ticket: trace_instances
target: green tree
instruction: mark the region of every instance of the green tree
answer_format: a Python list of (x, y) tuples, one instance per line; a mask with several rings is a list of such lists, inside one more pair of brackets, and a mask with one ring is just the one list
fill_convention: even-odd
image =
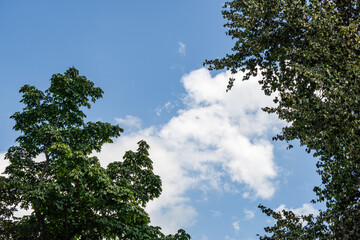
[[(206, 60), (204, 64), (211, 70), (227, 69), (235, 73), (239, 71), (246, 72), (243, 80), (248, 80), (251, 76), (262, 75), (261, 84), (265, 94), (274, 96), (275, 107), (265, 107), (263, 110), (269, 113), (276, 113), (280, 119), (286, 120), (289, 124), (273, 139), (286, 141), (297, 140), (318, 158), (317, 169), (323, 184), (314, 188), (317, 197), (313, 202), (325, 202), (327, 208), (316, 217), (310, 216), (297, 216), (289, 211), (279, 213), (260, 205), (263, 212), (275, 218), (278, 222), (273, 226), (264, 229), (273, 235), (260, 238), (265, 239), (360, 239), (360, 115), (360, 0), (234, 0), (225, 4), (223, 14), (226, 21), (227, 33), (236, 41), (231, 53), (220, 59)], [(234, 85), (234, 79), (229, 79), (228, 90)]]
[[(71, 67), (63, 74), (54, 74), (51, 79), (51, 86), (44, 93), (33, 86), (25, 85), (20, 90), (25, 108), (10, 117), (15, 120), (14, 129), (22, 133), (17, 139), (18, 145), (9, 148), (6, 157), (11, 163), (5, 170), (5, 175), (0, 177), (0, 235), (1, 239), (130, 239), (177, 239), (185, 240), (191, 238), (181, 229), (177, 234), (166, 236), (160, 232), (160, 228), (149, 225), (150, 219), (144, 208), (147, 202), (159, 196), (162, 190), (160, 177), (153, 173), (153, 167), (148, 151), (149, 147), (145, 141), (139, 141), (137, 152), (127, 151), (122, 161), (110, 163), (106, 169), (100, 166), (98, 158), (90, 155), (94, 151), (100, 151), (103, 144), (112, 142), (112, 138), (119, 137), (122, 130), (119, 126), (100, 122), (85, 122), (82, 107), (90, 108), (90, 103), (102, 97), (103, 92), (84, 76), (80, 76), (77, 69)], [(14, 213), (18, 207), (31, 210), (31, 214), (15, 218)], [(44, 159), (38, 160), (42, 154)]]

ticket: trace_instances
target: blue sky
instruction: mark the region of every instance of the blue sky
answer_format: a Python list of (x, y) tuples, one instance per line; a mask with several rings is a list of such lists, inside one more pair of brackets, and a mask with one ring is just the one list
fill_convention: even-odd
[[(226, 82), (230, 74), (225, 72), (210, 72), (201, 66), (204, 60), (223, 56), (230, 51), (233, 42), (225, 33), (221, 11), (224, 0), (141, 1), (10, 1), (0, 0), (0, 124), (0, 158), (12, 146), (17, 135), (12, 129), (14, 123), (8, 116), (21, 109), (19, 90), (22, 85), (29, 84), (44, 90), (49, 86), (49, 80), (52, 74), (65, 72), (68, 67), (74, 66), (84, 75), (105, 91), (104, 96), (86, 113), (90, 121), (100, 120), (118, 124), (125, 129), (125, 133), (111, 145), (106, 145), (98, 156), (104, 166), (111, 161), (120, 160), (124, 151), (136, 147), (136, 142), (143, 139), (149, 142), (156, 172), (163, 180), (164, 190), (162, 196), (147, 207), (154, 224), (162, 227), (165, 232), (174, 233), (177, 228), (185, 228), (195, 240), (240, 239), (256, 239), (256, 233), (263, 233), (263, 228), (273, 222), (256, 208), (259, 203), (274, 208), (295, 208), (297, 213), (314, 212), (317, 206), (307, 205), (314, 196), (311, 188), (321, 182), (315, 171), (315, 160), (296, 144), (294, 149), (286, 150), (286, 143), (271, 141), (271, 137), (281, 130), (282, 122), (262, 112), (259, 108), (272, 104), (271, 99), (264, 96), (255, 79), (245, 82), (237, 81), (233, 90), (226, 93)], [(0, 168), (6, 167), (6, 161), (1, 161)]]

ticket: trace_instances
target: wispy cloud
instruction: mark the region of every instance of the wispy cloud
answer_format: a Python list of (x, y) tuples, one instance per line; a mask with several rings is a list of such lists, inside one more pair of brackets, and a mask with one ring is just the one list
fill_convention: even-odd
[(222, 215), (221, 211), (217, 210), (212, 210), (214, 209), (210, 210), (212, 216), (214, 217), (218, 217)]
[(115, 119), (117, 123), (124, 125), (130, 128), (137, 128), (137, 129), (141, 127), (141, 122), (142, 122), (140, 118), (134, 116), (128, 115), (124, 118), (117, 118)]
[(186, 54), (186, 47), (185, 43), (181, 42), (178, 42), (179, 48), (178, 46), (178, 51), (180, 55), (185, 56)]
[(225, 240), (235, 240), (235, 239), (227, 235), (225, 236)]
[(251, 210), (247, 209), (244, 209), (245, 217), (246, 220), (253, 219), (255, 216), (255, 212)]
[(240, 230), (239, 221), (234, 222), (232, 223), (233, 227), (235, 230), (235, 231), (239, 231)]
[(158, 106), (155, 110), (156, 115), (159, 116), (160, 116), (163, 111), (165, 111), (169, 113), (175, 106), (175, 104), (173, 104), (169, 101), (167, 102), (162, 106)]

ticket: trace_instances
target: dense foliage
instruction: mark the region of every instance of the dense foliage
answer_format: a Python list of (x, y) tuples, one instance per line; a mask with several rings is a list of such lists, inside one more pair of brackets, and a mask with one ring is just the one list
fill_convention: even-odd
[[(105, 168), (101, 167), (98, 158), (90, 155), (94, 151), (100, 151), (103, 144), (112, 142), (112, 138), (118, 137), (123, 130), (119, 126), (100, 122), (84, 122), (85, 115), (80, 107), (90, 108), (90, 103), (102, 97), (103, 92), (83, 76), (74, 68), (70, 68), (63, 74), (53, 74), (50, 88), (43, 92), (33, 86), (25, 85), (20, 90), (25, 108), (10, 117), (15, 120), (14, 129), (22, 133), (17, 139), (18, 145), (11, 147), (5, 156), (11, 162), (0, 179), (0, 239), (7, 239), (132, 239), (170, 239), (186, 240), (191, 238), (184, 230), (179, 230), (177, 234), (166, 236), (160, 232), (160, 228), (149, 225), (150, 219), (144, 208), (147, 202), (159, 196), (162, 190), (160, 177), (153, 173), (153, 167), (148, 151), (149, 147), (145, 141), (139, 141), (137, 152), (129, 151), (124, 155), (123, 160), (111, 163)], [(31, 214), (20, 217), (13, 216), (18, 207), (30, 210)]]
[[(274, 94), (275, 107), (267, 107), (263, 109), (269, 113), (276, 113), (280, 119), (286, 120), (289, 125), (273, 139), (290, 141), (296, 139), (318, 158), (317, 167), (323, 185), (313, 188), (318, 198), (313, 201), (325, 202), (327, 210), (319, 212), (319, 216), (297, 216), (288, 210), (279, 213), (260, 205), (262, 211), (278, 220), (275, 225), (264, 229), (272, 235), (260, 238), (264, 239), (360, 239), (360, 115), (360, 0), (235, 0), (225, 4), (223, 14), (226, 21), (227, 32), (235, 41), (232, 53), (221, 59), (209, 60), (205, 61), (209, 69), (227, 69), (235, 73), (239, 71), (247, 72), (243, 80), (248, 80), (250, 76), (262, 75), (261, 85), (266, 95)], [(230, 78), (228, 88), (230, 90), (235, 80)]]

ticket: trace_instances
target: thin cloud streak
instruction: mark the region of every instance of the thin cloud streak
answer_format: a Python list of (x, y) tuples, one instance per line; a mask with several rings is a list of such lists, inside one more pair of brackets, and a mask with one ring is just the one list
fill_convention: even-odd
[(120, 124), (124, 125), (130, 128), (135, 128), (139, 129), (141, 126), (142, 121), (141, 120), (140, 118), (130, 115), (128, 115), (124, 118), (116, 118), (115, 121)]
[(186, 45), (182, 42), (178, 42), (179, 47), (178, 50), (179, 54), (183, 56), (187, 55), (186, 54)]

